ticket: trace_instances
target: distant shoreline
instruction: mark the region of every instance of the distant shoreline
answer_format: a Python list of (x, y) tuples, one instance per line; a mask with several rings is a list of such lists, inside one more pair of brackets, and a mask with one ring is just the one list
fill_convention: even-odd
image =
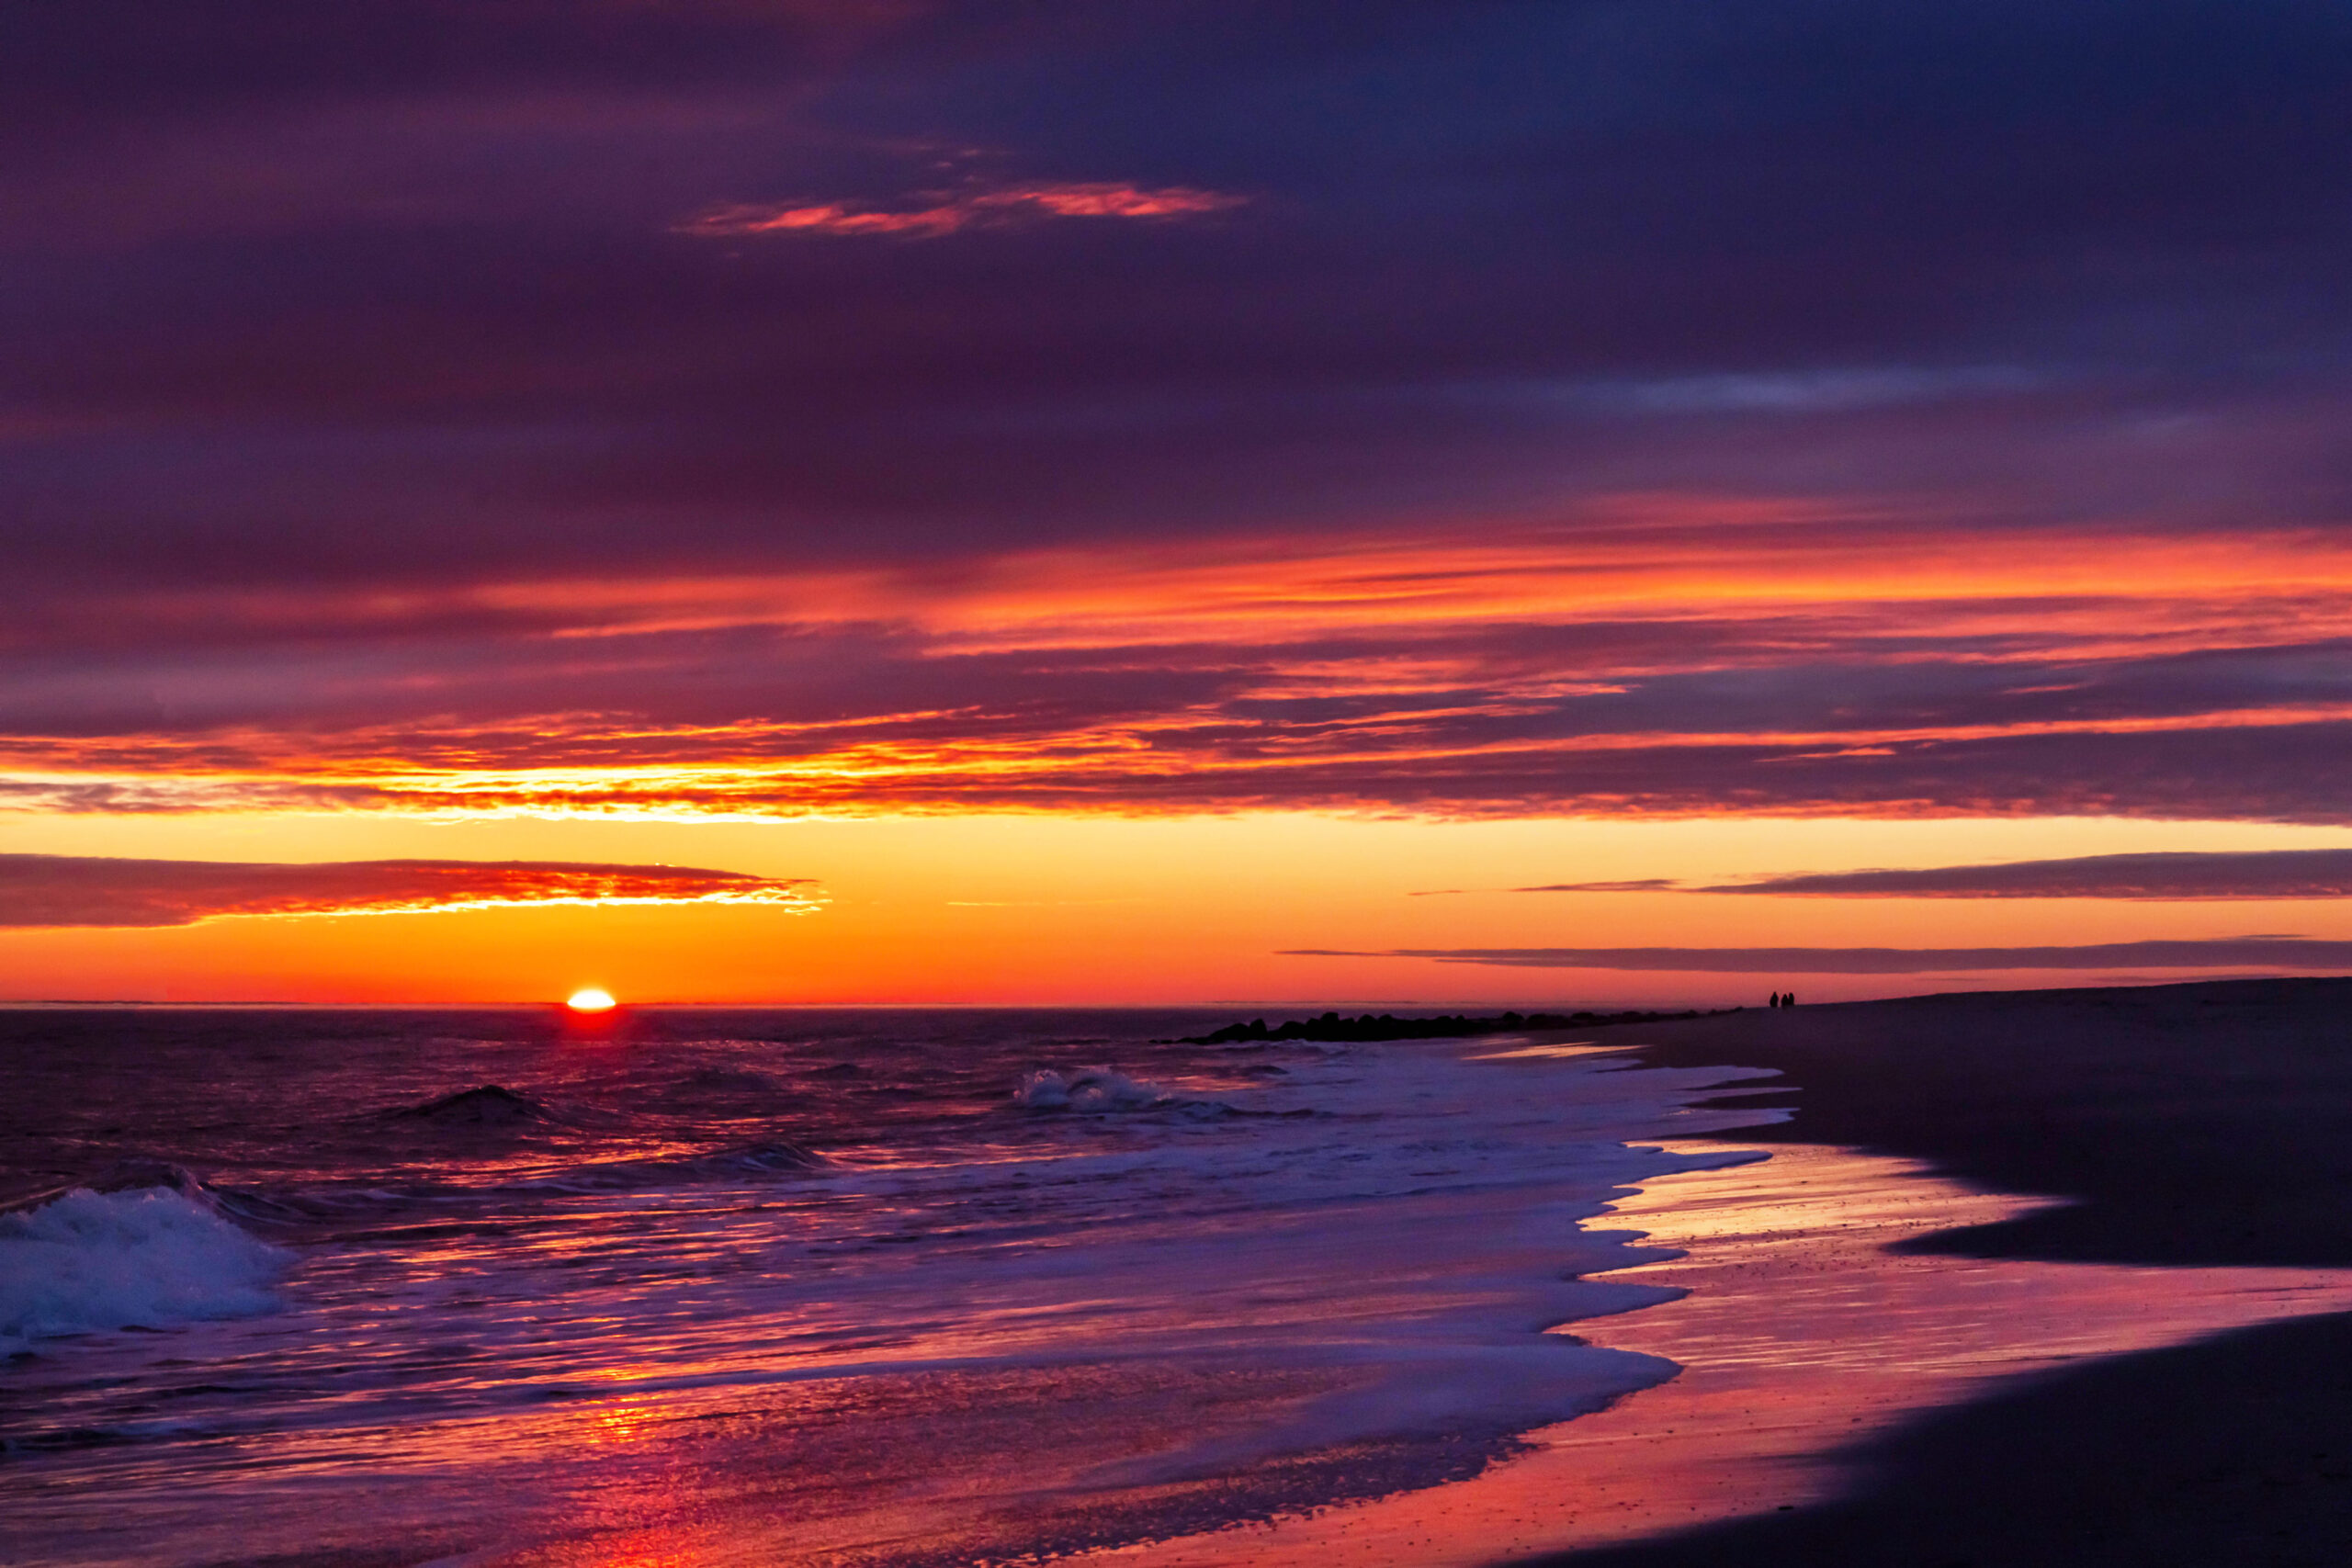
[(1378, 1042), (1419, 1039), (1474, 1038), (1481, 1035), (1524, 1032), (1544, 1032), (1691, 1020), (1746, 1010), (1738, 1008), (1674, 1011), (1632, 1010), (1606, 1013), (1587, 1010), (1567, 1014), (1508, 1012), (1484, 1016), (1452, 1014), (1400, 1019), (1389, 1014), (1364, 1014), (1351, 1019), (1330, 1010), (1316, 1018), (1288, 1020), (1271, 1028), (1262, 1017), (1176, 1042), (1183, 1043), (1210, 1044), (1291, 1041)]

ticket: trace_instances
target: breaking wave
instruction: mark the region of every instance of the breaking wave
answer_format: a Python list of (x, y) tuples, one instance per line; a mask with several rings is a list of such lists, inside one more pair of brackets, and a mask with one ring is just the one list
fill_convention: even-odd
[(1168, 1098), (1158, 1086), (1133, 1078), (1108, 1066), (1081, 1067), (1067, 1072), (1041, 1068), (1025, 1074), (1013, 1095), (1015, 1104), (1031, 1111), (1110, 1111), (1150, 1109), (1165, 1103)]
[(31, 1209), (0, 1215), (0, 1353), (22, 1350), (32, 1340), (76, 1334), (266, 1314), (280, 1304), (271, 1287), (292, 1258), (289, 1253), (243, 1231), (209, 1204), (171, 1185), (154, 1185), (107, 1191), (76, 1189)]

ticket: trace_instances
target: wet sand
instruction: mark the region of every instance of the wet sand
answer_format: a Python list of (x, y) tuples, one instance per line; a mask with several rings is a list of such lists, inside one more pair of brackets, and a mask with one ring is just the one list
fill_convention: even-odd
[[(1925, 1159), (1962, 1179), (2065, 1200), (1995, 1222), (1938, 1232), (1903, 1244), (1906, 1255), (2012, 1264), (2094, 1258), (2148, 1269), (2144, 1298), (2165, 1307), (2241, 1266), (2352, 1265), (2352, 980), (2312, 979), (1941, 998), (1749, 1015), (1663, 1032), (1649, 1058), (1688, 1065), (1725, 1053), (1783, 1069), (1804, 1085), (1792, 1122), (1739, 1136), (1767, 1142), (1835, 1137)], [(2352, 1314), (2331, 1312), (2035, 1376), (1850, 1443), (1839, 1457), (1851, 1479), (1833, 1499), (1561, 1561), (1589, 1568), (1880, 1564), (2339, 1564), (2352, 1561)]]
[(2335, 1563), (2352, 1560), (2352, 981), (2300, 981), (1928, 998), (1746, 1014), (1643, 1030), (1640, 1055), (1678, 1066), (1731, 1062), (1783, 1068), (1795, 1119), (1722, 1138), (1777, 1150), (1766, 1164), (1663, 1179), (1618, 1207), (1629, 1225), (1689, 1256), (1614, 1275), (1690, 1289), (1683, 1302), (1574, 1327), (1594, 1342), (1668, 1356), (1687, 1371), (1604, 1413), (1531, 1435), (1532, 1453), (1459, 1485), (1101, 1557), (1151, 1565), (1336, 1562), (1434, 1565), (1532, 1560), (1636, 1568), (1708, 1564)]
[(1996, 1382), (2274, 1319), (2352, 1308), (2352, 1271), (2288, 1269), (2158, 1269), (2144, 1267), (1962, 1258), (1894, 1248), (1951, 1226), (1997, 1223), (2030, 1204), (1927, 1176), (1917, 1163), (1819, 1145), (1786, 1145), (1766, 1163), (1662, 1178), (1616, 1207), (1628, 1226), (1687, 1255), (1610, 1275), (1690, 1292), (1671, 1304), (1568, 1325), (1590, 1342), (1668, 1357), (1686, 1369), (1673, 1382), (1629, 1397), (1605, 1412), (1530, 1434), (1531, 1452), (1465, 1483), (1184, 1540), (1102, 1553), (1087, 1561), (1170, 1568), (1331, 1562), (1453, 1568), (1600, 1547), (1831, 1500), (1863, 1481), (1873, 1446), (1918, 1414), (1973, 1398)]

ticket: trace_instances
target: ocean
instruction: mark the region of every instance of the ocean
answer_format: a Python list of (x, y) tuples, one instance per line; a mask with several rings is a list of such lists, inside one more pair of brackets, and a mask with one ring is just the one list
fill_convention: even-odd
[(1607, 1273), (1660, 1255), (1608, 1224), (1608, 1201), (1651, 1177), (1758, 1156), (1645, 1147), (1767, 1117), (1706, 1106), (1742, 1069), (1661, 1069), (1555, 1036), (1353, 1043), (1182, 1044), (1230, 1012), (674, 1009), (577, 1018), (550, 1010), (0, 1010), (0, 1540), (8, 1562), (62, 1565), (753, 1564), (904, 1565), (1025, 1561), (1204, 1531), (1466, 1477), (1512, 1456), (1515, 1438), (1672, 1377), (1673, 1362), (1584, 1344), (1560, 1326), (1671, 1298)]

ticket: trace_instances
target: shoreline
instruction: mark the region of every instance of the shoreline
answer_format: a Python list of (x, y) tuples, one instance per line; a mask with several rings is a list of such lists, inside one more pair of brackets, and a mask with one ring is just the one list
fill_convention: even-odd
[(1731, 1134), (1742, 1144), (1826, 1143), (1906, 1156), (1977, 1188), (2067, 1201), (1917, 1244), (1958, 1255), (2182, 1266), (2247, 1265), (2352, 1267), (2352, 978), (2198, 982), (2154, 987), (1951, 994), (1766, 1010), (1647, 1027), (1632, 1049), (1645, 1063), (1679, 1067), (1735, 1063), (1781, 1071), (1789, 1082), (1788, 1120)]
[[(1657, 1177), (1611, 1208), (1652, 1246), (1688, 1250), (1600, 1277), (1685, 1290), (1681, 1299), (1555, 1329), (1587, 1342), (1668, 1358), (1683, 1368), (1675, 1379), (1589, 1415), (1524, 1434), (1525, 1450), (1464, 1481), (1190, 1537), (1087, 1553), (1071, 1561), (1110, 1568), (1272, 1568), (1336, 1562), (1408, 1568), (1471, 1568), (1503, 1562), (1584, 1562), (1591, 1552), (1676, 1540), (1679, 1533), (1835, 1503), (1863, 1482), (1869, 1445), (2011, 1382), (2253, 1325), (2352, 1308), (2352, 1272), (2288, 1269), (2160, 1270), (2132, 1266), (1965, 1259), (1895, 1249), (1900, 1243), (1960, 1225), (1996, 1222), (2041, 1204), (1940, 1179), (1916, 1163), (1834, 1145), (1783, 1145), (1763, 1162)], [(1744, 1141), (1729, 1133), (1663, 1145), (1694, 1150)], [(2172, 1289), (2152, 1304), (2147, 1288), (2159, 1274)]]
[[(1510, 1561), (1630, 1568), (1712, 1568), (1745, 1562), (1824, 1568), (1912, 1560), (1979, 1562), (2344, 1562), (2352, 1551), (2352, 980), (2293, 980), (1939, 997), (1762, 1010), (1649, 1026), (1619, 1049), (1648, 1065), (1775, 1067), (1786, 1085), (1746, 1084), (1708, 1109), (1779, 1109), (1790, 1119), (1708, 1133), (1697, 1143), (1768, 1149), (1770, 1161), (1656, 1179), (1615, 1209), (1661, 1245), (1689, 1245), (1689, 1254), (1609, 1276), (1691, 1289), (1684, 1300), (1568, 1326), (1595, 1343), (1668, 1356), (1685, 1368), (1677, 1380), (1526, 1438), (1532, 1451), (1466, 1482), (1205, 1536), (1093, 1554), (1123, 1568), (1209, 1568), (1331, 1562), (1448, 1568)], [(2012, 1476), (2007, 1503), (1978, 1496), (1974, 1482), (2020, 1452), (2041, 1452), (2057, 1489)], [(2299, 1500), (2294, 1517), (2211, 1502), (2283, 1489)], [(2176, 1558), (2134, 1520), (2164, 1520), (2168, 1540), (2209, 1544)], [(2103, 1455), (2138, 1444), (2155, 1452), (2113, 1475)]]
[[(1918, 1160), (1942, 1177), (2044, 1198), (2014, 1216), (1914, 1237), (1905, 1255), (2075, 1269), (2096, 1264), (2148, 1269), (2152, 1293), (2252, 1267), (2346, 1269), (2352, 1251), (2352, 980), (2301, 978), (1928, 997), (1769, 1012), (1736, 1032), (1703, 1025), (1660, 1031), (1643, 1059), (1687, 1066), (1732, 1050), (1801, 1084), (1790, 1122), (1735, 1134), (1762, 1146), (1836, 1137)], [(2057, 1371), (1926, 1411), (1846, 1454), (1852, 1483), (1835, 1499), (1608, 1549), (1552, 1556), (1560, 1568), (1839, 1568), (1909, 1561), (2101, 1568), (2157, 1562), (2330, 1565), (2352, 1560), (2352, 1314), (2311, 1304), (2290, 1318)]]

